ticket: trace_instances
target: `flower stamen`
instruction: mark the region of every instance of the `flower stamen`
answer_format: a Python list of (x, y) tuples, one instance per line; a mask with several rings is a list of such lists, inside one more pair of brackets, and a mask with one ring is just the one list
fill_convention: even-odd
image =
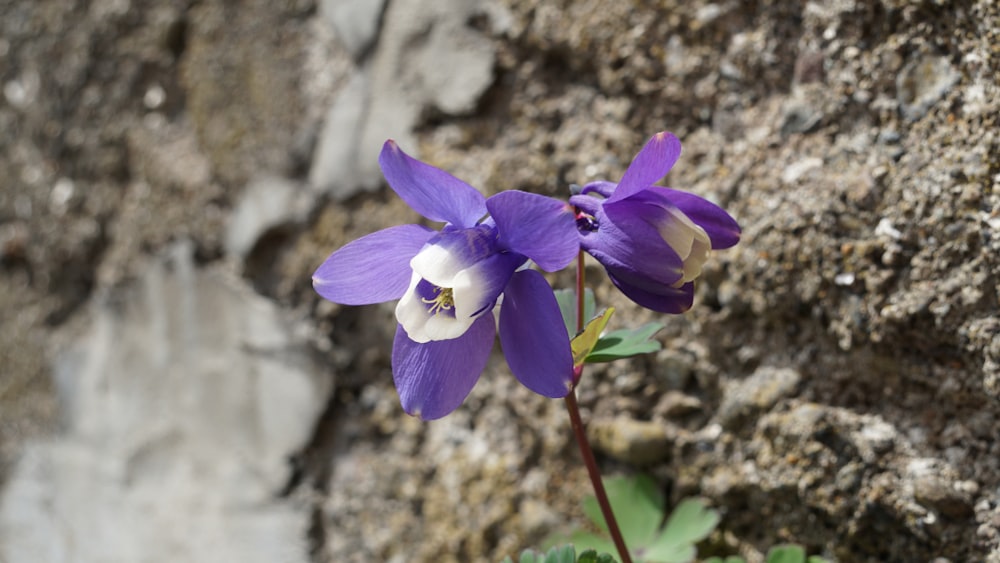
[(421, 302), (431, 305), (428, 310), (433, 316), (443, 311), (450, 311), (454, 306), (454, 302), (453, 289), (449, 288), (434, 287), (435, 295), (432, 299), (425, 298), (421, 298)]

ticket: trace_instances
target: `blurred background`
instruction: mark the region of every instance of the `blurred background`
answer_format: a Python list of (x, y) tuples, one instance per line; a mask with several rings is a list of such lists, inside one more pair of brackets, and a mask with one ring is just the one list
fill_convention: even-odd
[(561, 405), (521, 389), (498, 356), (462, 408), (443, 420), (425, 424), (402, 413), (387, 359), (394, 328), (392, 305), (351, 308), (323, 302), (311, 291), (310, 274), (333, 249), (370, 231), (419, 219), (383, 183), (375, 158), (385, 139), (489, 193), (512, 188), (565, 197), (569, 184), (618, 178), (650, 134), (670, 129), (685, 148), (667, 183), (720, 203), (742, 223), (743, 241), (709, 261), (691, 313), (668, 318), (643, 312), (610, 291), (599, 266), (591, 271), (599, 302), (618, 307), (614, 328), (663, 319), (659, 354), (588, 371), (578, 393), (605, 474), (652, 474), (671, 502), (700, 494), (724, 514), (701, 553), (742, 554), (754, 562), (774, 542), (796, 542), (838, 561), (1000, 561), (1000, 8), (994, 0), (658, 1), (576, 0), (3, 0), (0, 11), (0, 562), (180, 562), (496, 561), (584, 522), (578, 503), (590, 490)]

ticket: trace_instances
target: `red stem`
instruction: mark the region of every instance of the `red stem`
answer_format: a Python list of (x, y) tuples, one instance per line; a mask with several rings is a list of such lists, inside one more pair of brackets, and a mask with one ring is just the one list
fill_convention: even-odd
[(577, 264), (576, 289), (577, 304), (576, 311), (576, 329), (578, 333), (583, 330), (586, 320), (584, 317), (585, 311), (585, 273), (584, 254), (582, 251), (578, 253)]
[(595, 492), (596, 497), (610, 534), (615, 545), (622, 563), (632, 563), (629, 553), (618, 525), (612, 511), (611, 506), (601, 479), (600, 471), (592, 450), (588, 442), (575, 395), (575, 391), (571, 391), (565, 398), (566, 405), (570, 416), (573, 431)]
[[(594, 454), (587, 438), (585, 428), (580, 414), (575, 392), (575, 388), (582, 375), (583, 365), (574, 368), (574, 387), (565, 398), (565, 402), (571, 421), (571, 425), (603, 516), (622, 563), (633, 563), (614, 515), (604, 487)], [(585, 322), (584, 315), (585, 291), (584, 280), (585, 276), (584, 267), (584, 255), (581, 251), (578, 256), (576, 289), (577, 303), (577, 332), (582, 330)]]

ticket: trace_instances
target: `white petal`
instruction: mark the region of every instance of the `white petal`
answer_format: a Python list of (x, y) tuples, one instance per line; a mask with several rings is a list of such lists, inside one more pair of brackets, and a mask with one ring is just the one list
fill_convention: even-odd
[(688, 216), (678, 209), (674, 208), (666, 208), (672, 219), (661, 224), (659, 230), (664, 239), (678, 254), (683, 261), (683, 277), (674, 285), (678, 287), (699, 276), (711, 249), (711, 241), (703, 228), (693, 222)]
[(398, 322), (403, 327), (410, 339), (416, 342), (424, 343), (430, 340), (424, 329), (428, 312), (426, 306), (415, 293), (415, 289), (422, 277), (414, 272), (408, 289), (396, 305), (395, 314)]
[(410, 265), (413, 271), (429, 282), (439, 287), (453, 287), (453, 280), (456, 274), (468, 266), (466, 262), (466, 257), (454, 253), (439, 245), (427, 245), (411, 260)]
[(704, 264), (708, 259), (711, 248), (709, 241), (696, 238), (693, 244), (691, 252), (688, 258), (683, 262), (683, 277), (676, 285), (678, 287), (700, 276)]
[(454, 278), (453, 292), (455, 307), (455, 314), (456, 318), (470, 318), (476, 313), (484, 296), (483, 291), (485, 284), (477, 277), (475, 269), (467, 269), (461, 271)]
[(447, 340), (457, 338), (465, 333), (471, 326), (476, 319), (472, 317), (452, 317), (443, 314), (429, 315), (424, 328), (429, 340)]

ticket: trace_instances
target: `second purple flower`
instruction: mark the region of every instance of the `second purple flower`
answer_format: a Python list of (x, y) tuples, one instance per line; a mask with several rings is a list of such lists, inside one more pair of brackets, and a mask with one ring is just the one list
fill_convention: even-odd
[(667, 131), (653, 136), (635, 157), (618, 184), (602, 181), (588, 184), (569, 200), (578, 210), (577, 223), (581, 247), (597, 259), (605, 268), (612, 282), (628, 297), (639, 305), (658, 312), (681, 313), (692, 307), (694, 289), (693, 280), (699, 276), (710, 250), (731, 247), (739, 241), (741, 231), (735, 220), (720, 207), (694, 194), (652, 185), (667, 174), (681, 154), (681, 143)]

